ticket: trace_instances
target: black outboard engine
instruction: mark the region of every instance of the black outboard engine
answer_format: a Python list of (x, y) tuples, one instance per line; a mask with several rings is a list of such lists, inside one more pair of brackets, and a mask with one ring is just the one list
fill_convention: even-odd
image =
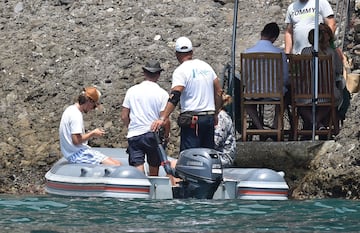
[(175, 169), (171, 167), (165, 151), (163, 147), (162, 142), (158, 134), (154, 133), (156, 139), (158, 144), (158, 150), (161, 162), (164, 169), (167, 174), (182, 179), (178, 187), (173, 187), (173, 198), (189, 198), (208, 199), (212, 199), (214, 194), (223, 178), (223, 172), (219, 152), (215, 150), (206, 148), (194, 148), (185, 150), (180, 153)]
[(214, 194), (223, 178), (222, 164), (220, 159), (219, 152), (215, 150), (206, 148), (195, 148), (182, 151), (179, 156), (175, 170), (176, 175), (182, 179), (178, 187), (173, 188), (174, 198), (189, 198), (208, 199), (212, 199)]

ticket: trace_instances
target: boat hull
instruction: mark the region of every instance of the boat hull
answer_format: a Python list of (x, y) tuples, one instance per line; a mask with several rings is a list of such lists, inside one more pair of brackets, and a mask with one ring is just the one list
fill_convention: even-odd
[[(135, 168), (127, 165), (127, 156), (125, 149), (113, 148), (95, 148), (103, 153), (120, 160), (125, 165), (119, 166), (80, 164), (70, 164), (63, 158), (58, 161), (54, 165), (45, 175), (46, 180), (45, 189), (47, 193), (55, 195), (81, 197), (101, 197), (124, 198), (161, 199), (173, 199), (176, 192), (172, 186), (169, 178), (162, 167), (160, 167), (159, 176), (148, 176)], [(288, 186), (285, 181), (283, 172), (276, 172), (270, 169), (250, 168), (223, 168), (223, 178), (213, 196), (213, 199), (232, 199), (255, 200), (288, 200)], [(146, 164), (145, 170), (149, 169)]]

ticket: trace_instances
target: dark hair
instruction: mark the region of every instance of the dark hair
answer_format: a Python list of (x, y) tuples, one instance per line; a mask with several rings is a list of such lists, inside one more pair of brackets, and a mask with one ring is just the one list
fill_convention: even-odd
[(77, 98), (77, 102), (81, 105), (86, 104), (87, 101), (91, 100), (90, 98), (85, 95), (85, 87), (82, 92), (81, 92)]
[(155, 72), (151, 72), (145, 69), (143, 69), (145, 75), (149, 78), (153, 79), (158, 77), (159, 75), (160, 77), (161, 71)]
[(329, 36), (330, 37), (329, 40), (332, 41), (334, 40), (334, 35), (331, 28), (326, 24), (322, 23), (320, 23), (319, 28), (322, 33), (327, 33)]
[(79, 95), (77, 100), (80, 105), (82, 105), (86, 103), (87, 101), (87, 97), (85, 95), (81, 94)]
[(308, 34), (308, 42), (312, 45), (314, 45), (314, 29), (311, 29)]
[(261, 36), (270, 39), (275, 38), (275, 39), (279, 36), (280, 32), (280, 29), (277, 23), (273, 22), (265, 25), (265, 26), (261, 32)]
[[(315, 29), (311, 29), (308, 34), (308, 40), (311, 45), (314, 45), (314, 37)], [(319, 31), (319, 43), (323, 42), (323, 37), (324, 39), (323, 33), (322, 31)]]

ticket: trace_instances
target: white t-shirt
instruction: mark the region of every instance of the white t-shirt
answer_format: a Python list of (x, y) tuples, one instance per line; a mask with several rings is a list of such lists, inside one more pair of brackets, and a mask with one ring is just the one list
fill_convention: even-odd
[(72, 134), (82, 134), (86, 131), (84, 129), (83, 116), (81, 112), (75, 104), (66, 108), (62, 115), (59, 130), (59, 135), (61, 151), (65, 158), (69, 158), (69, 157), (83, 148), (89, 148), (86, 141), (79, 145), (74, 145), (72, 141)]
[(156, 83), (151, 81), (143, 81), (143, 82), (132, 87), (127, 90), (122, 106), (126, 108), (130, 109), (130, 122), (128, 127), (128, 131), (127, 138), (135, 136), (141, 135), (150, 131), (151, 126), (153, 122), (160, 117), (160, 112), (164, 110), (170, 95)]
[(172, 88), (176, 86), (181, 86), (185, 87), (181, 95), (180, 100), (181, 112), (192, 111), (200, 112), (201, 111), (215, 111), (214, 88), (214, 80), (218, 77), (210, 65), (205, 62), (198, 59), (194, 59), (183, 62), (179, 67), (177, 67), (173, 73), (172, 80)]
[[(292, 54), (300, 54), (303, 48), (311, 46), (308, 40), (308, 34), (311, 29), (315, 28), (315, 0), (310, 0), (303, 3), (298, 0), (297, 1), (289, 5), (286, 15), (285, 22), (287, 24), (293, 24), (293, 49)], [(322, 23), (324, 18), (326, 18), (334, 14), (333, 10), (332, 10), (331, 6), (327, 0), (319, 0), (319, 23)]]

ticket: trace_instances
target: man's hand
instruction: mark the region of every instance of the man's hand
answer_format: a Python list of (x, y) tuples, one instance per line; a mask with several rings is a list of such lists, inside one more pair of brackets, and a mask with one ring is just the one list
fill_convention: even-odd
[(104, 136), (105, 132), (103, 129), (97, 128), (87, 133), (83, 134), (72, 134), (72, 141), (74, 145), (78, 145), (90, 139), (91, 138), (95, 137), (99, 137)]
[(105, 130), (98, 128), (94, 129), (91, 133), (93, 138), (94, 137), (99, 137), (104, 136), (105, 132)]
[(154, 121), (151, 126), (151, 131), (155, 132), (161, 128), (165, 123), (165, 120), (161, 119), (157, 119), (159, 120)]

